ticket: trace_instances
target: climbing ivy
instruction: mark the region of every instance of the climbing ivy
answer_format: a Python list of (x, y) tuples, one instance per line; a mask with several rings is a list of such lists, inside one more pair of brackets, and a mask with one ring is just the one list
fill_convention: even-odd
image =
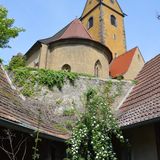
[(42, 139), (40, 137), (40, 132), (41, 118), (41, 113), (42, 115), (40, 108), (38, 111), (39, 115), (38, 113), (38, 123), (37, 127), (38, 126), (36, 131), (35, 129), (35, 143), (33, 147), (32, 146), (33, 151), (32, 160), (39, 160), (40, 156), (39, 151), (38, 147), (39, 149), (39, 141), (40, 143)]
[[(115, 96), (114, 94), (109, 96), (109, 94), (112, 84), (111, 82), (107, 82), (105, 90), (105, 94), (100, 94), (94, 89), (89, 89), (87, 93), (86, 92), (86, 97), (85, 112), (83, 113), (73, 129), (73, 133), (71, 138), (68, 142), (70, 147), (69, 146), (68, 153), (68, 159), (73, 160), (117, 160), (116, 154), (114, 151), (112, 141), (113, 137), (117, 139), (121, 142), (124, 142), (124, 137), (123, 139), (122, 133), (118, 125), (115, 117), (114, 117), (110, 108), (111, 103), (113, 103), (113, 97)], [(108, 96), (105, 95), (108, 94)]]
[(20, 68), (13, 70), (13, 78), (14, 82), (17, 86), (21, 88), (21, 91), (23, 95), (28, 96), (32, 96), (34, 93), (34, 88), (36, 85), (41, 86), (46, 86), (50, 89), (51, 89), (55, 86), (60, 89), (62, 88), (65, 82), (65, 80), (69, 80), (71, 84), (74, 84), (75, 79), (79, 78), (77, 77), (80, 76), (85, 76), (87, 75), (70, 72), (62, 71), (57, 71), (41, 69), (37, 69), (22, 67), (24, 68)]
[(103, 91), (104, 98), (106, 99), (106, 104), (107, 102), (108, 106), (110, 106), (114, 103), (115, 99), (121, 95), (122, 91), (122, 87), (124, 84), (124, 82), (120, 81), (114, 81), (116, 82), (111, 81), (107, 81), (104, 86)]

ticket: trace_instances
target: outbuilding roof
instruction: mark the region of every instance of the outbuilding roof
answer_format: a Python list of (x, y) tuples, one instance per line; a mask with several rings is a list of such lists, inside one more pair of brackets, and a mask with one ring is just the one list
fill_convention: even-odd
[(57, 125), (55, 121), (51, 119), (49, 119), (49, 114), (48, 116), (49, 111), (45, 104), (41, 103), (42, 104), (35, 102), (37, 101), (31, 101), (29, 102), (22, 100), (16, 90), (12, 89), (12, 88), (9, 82), (6, 74), (2, 66), (0, 64), (0, 125), (6, 123), (10, 125), (18, 126), (20, 128), (24, 128), (29, 130), (36, 131), (39, 127), (40, 132), (43, 134), (54, 137), (57, 139), (66, 139), (70, 136), (69, 135), (68, 133), (61, 130), (55, 125)]
[(130, 126), (136, 124), (143, 123), (151, 120), (155, 120), (160, 118), (160, 54), (145, 64), (143, 68), (139, 74), (136, 79), (137, 83), (130, 94), (121, 107), (119, 111), (119, 121), (121, 126)]
[(116, 76), (124, 75), (128, 70), (131, 64), (132, 60), (133, 57), (136, 51), (137, 47), (134, 48), (119, 56), (112, 61), (110, 65), (110, 76), (113, 78), (118, 77)]

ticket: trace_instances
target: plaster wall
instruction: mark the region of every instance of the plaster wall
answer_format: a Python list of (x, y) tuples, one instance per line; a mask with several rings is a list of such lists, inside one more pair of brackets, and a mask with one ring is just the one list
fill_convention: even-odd
[(143, 57), (142, 57), (140, 52), (139, 49), (137, 49), (135, 54), (133, 58), (130, 66), (127, 72), (123, 75), (124, 77), (124, 79), (128, 80), (132, 80), (136, 78), (138, 74), (141, 70), (143, 67), (145, 63)]
[(30, 51), (30, 55), (27, 59), (26, 64), (28, 67), (35, 67), (35, 63), (39, 62), (40, 55), (40, 51), (42, 51), (38, 48), (34, 48), (36, 49)]
[(109, 76), (109, 64), (108, 59), (104, 52), (104, 51), (99, 50), (91, 46), (83, 44), (67, 44), (58, 46), (52, 48), (48, 54), (47, 63), (47, 67), (48, 69), (57, 70), (61, 70), (63, 65), (67, 64), (70, 65), (71, 69), (72, 72), (83, 73), (94, 75), (94, 71), (95, 63), (99, 60), (101, 64), (101, 68), (99, 72), (99, 77), (104, 78), (108, 78)]
[[(126, 52), (126, 41), (124, 23), (124, 18), (121, 14), (121, 11), (116, 1), (115, 4), (111, 4), (108, 2), (104, 2), (110, 7), (107, 7), (103, 5), (102, 8), (102, 16), (103, 20), (104, 21), (100, 20), (100, 7), (95, 8), (95, 9), (90, 12), (88, 11), (92, 10), (90, 8), (91, 6), (92, 8), (94, 3), (96, 7), (97, 2), (92, 2), (93, 4), (88, 4), (88, 5), (85, 10), (84, 13), (88, 13), (89, 12), (82, 20), (83, 25), (84, 25), (90, 34), (93, 38), (95, 40), (100, 42), (100, 35), (101, 33), (100, 26), (103, 26), (103, 33), (105, 45), (110, 49), (113, 55), (114, 58), (116, 53), (117, 57), (118, 56)], [(111, 23), (110, 16), (113, 15), (116, 17), (117, 25), (117, 27), (113, 26)], [(93, 17), (93, 27), (92, 27), (88, 29), (88, 21), (90, 17)], [(118, 10), (118, 14), (117, 12)], [(103, 24), (100, 24), (101, 23)]]

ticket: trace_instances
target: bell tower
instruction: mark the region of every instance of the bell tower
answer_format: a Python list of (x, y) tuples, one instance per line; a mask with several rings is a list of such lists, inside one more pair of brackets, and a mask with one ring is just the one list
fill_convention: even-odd
[(124, 25), (124, 16), (125, 16), (118, 3), (117, 0), (87, 0), (86, 4), (81, 17), (81, 20), (83, 24), (86, 28), (94, 40), (98, 41), (107, 46), (111, 51), (113, 55), (113, 58), (122, 54), (125, 53), (126, 49), (126, 41)]

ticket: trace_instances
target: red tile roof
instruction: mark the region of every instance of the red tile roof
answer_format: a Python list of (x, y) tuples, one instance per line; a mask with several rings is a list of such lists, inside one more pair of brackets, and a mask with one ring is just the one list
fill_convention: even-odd
[(79, 19), (76, 19), (74, 20), (61, 30), (53, 36), (49, 38), (39, 40), (39, 42), (43, 42), (42, 43), (48, 44), (61, 39), (74, 38), (79, 38), (88, 39), (92, 40), (92, 38), (89, 33), (85, 28), (82, 23)]
[[(22, 101), (22, 100), (17, 93), (17, 91), (13, 90), (8, 82), (6, 75), (4, 71), (0, 65), (0, 124), (1, 126), (1, 121), (5, 121), (11, 124), (16, 125), (20, 127), (25, 128), (32, 130), (36, 130), (39, 127), (41, 133), (51, 136), (61, 139), (67, 139), (69, 136), (69, 134), (65, 132), (65, 133), (55, 127), (57, 123), (52, 119), (47, 118), (50, 116), (45, 113), (50, 113), (49, 109), (44, 105), (33, 102)], [(42, 113), (41, 118), (41, 122), (40, 126), (38, 126), (39, 111), (40, 112)]]
[(136, 85), (133, 89), (132, 91), (121, 107), (119, 111), (119, 121), (121, 126), (126, 126), (135, 124), (146, 121), (152, 120), (156, 118), (160, 118), (160, 54), (145, 64), (143, 68), (139, 74), (136, 79), (138, 83)]
[(79, 19), (75, 19), (75, 20), (71, 22), (71, 23), (63, 34), (59, 39), (74, 38), (81, 38), (88, 39), (92, 39), (92, 38), (88, 32), (85, 28), (82, 23)]
[(134, 55), (137, 48), (138, 47), (136, 47), (132, 49), (116, 58), (111, 62), (110, 67), (110, 76), (114, 78), (121, 75), (125, 74), (127, 72), (132, 61), (132, 59)]

